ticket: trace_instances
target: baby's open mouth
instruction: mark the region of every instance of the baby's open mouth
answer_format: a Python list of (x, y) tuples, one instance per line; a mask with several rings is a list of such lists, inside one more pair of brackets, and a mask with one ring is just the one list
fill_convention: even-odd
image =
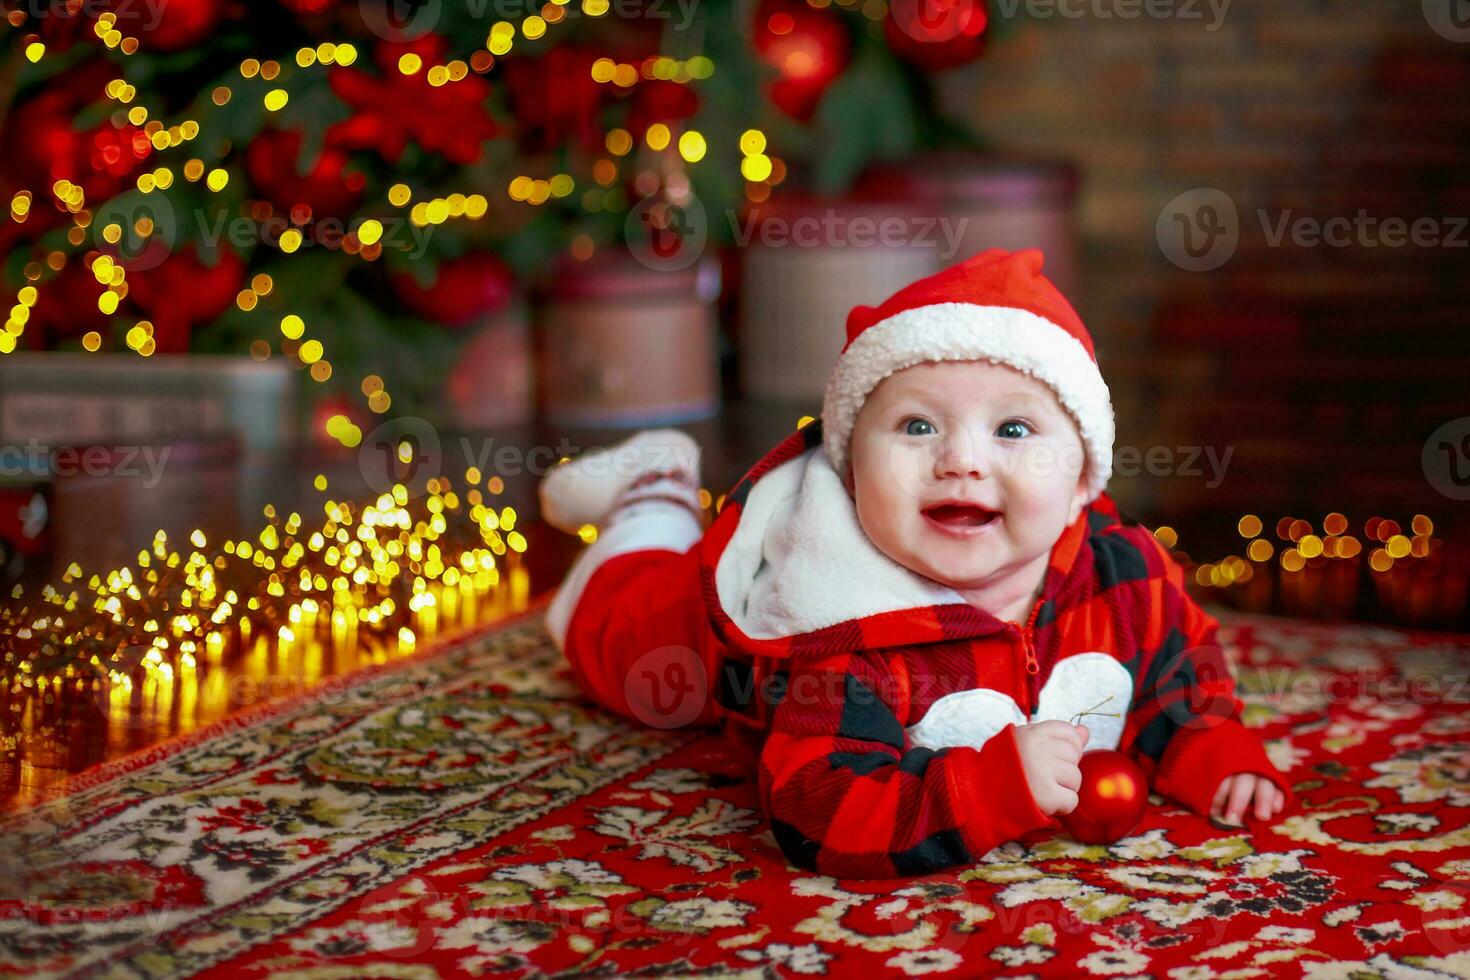
[(977, 505), (967, 504), (944, 503), (925, 508), (920, 512), (937, 523), (952, 527), (973, 527), (988, 524), (998, 516), (997, 512), (988, 510)]

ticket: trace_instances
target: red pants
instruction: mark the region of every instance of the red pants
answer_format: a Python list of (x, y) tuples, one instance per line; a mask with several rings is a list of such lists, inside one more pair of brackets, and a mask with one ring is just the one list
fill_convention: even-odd
[(724, 648), (710, 623), (702, 592), (697, 546), (702, 530), (690, 512), (675, 504), (649, 503), (619, 517), (575, 562), (546, 616), (549, 629), (562, 648), (577, 681), (587, 695), (613, 711), (647, 725), (666, 729), (719, 724), (713, 693)]

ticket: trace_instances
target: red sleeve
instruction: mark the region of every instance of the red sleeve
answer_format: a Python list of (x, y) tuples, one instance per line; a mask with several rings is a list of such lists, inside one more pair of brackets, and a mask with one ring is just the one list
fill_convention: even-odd
[(1285, 796), (1284, 814), (1295, 802), (1289, 780), (1270, 760), (1260, 735), (1242, 725), (1243, 703), (1237, 698), (1233, 666), (1217, 643), (1218, 621), (1202, 609), (1184, 590), (1182, 569), (1151, 534), (1147, 534), (1152, 553), (1146, 560), (1159, 571), (1139, 637), (1142, 648), (1150, 654), (1140, 667), (1143, 679), (1128, 725), (1136, 735), (1128, 751), (1146, 772), (1155, 791), (1206, 817), (1221, 782), (1232, 774), (1250, 772), (1268, 778)]
[(907, 748), (903, 723), (908, 708), (881, 653), (857, 653), (791, 669), (759, 762), (759, 792), (778, 845), (793, 865), (837, 877), (884, 878), (921, 875), (978, 861), (987, 851), (1030, 830), (1058, 824), (1035, 806), (1018, 753), (1014, 725), (1010, 725), (979, 747)]

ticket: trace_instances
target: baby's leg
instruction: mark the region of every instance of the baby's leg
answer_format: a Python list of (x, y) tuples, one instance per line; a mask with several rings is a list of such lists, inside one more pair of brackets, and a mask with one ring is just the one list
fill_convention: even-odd
[[(681, 432), (682, 459), (648, 450), (657, 433), (642, 433), (616, 449), (638, 443), (644, 450), (610, 478), (617, 483), (610, 503), (586, 503), (609, 489), (600, 482), (590, 494), (587, 474), (598, 460), (569, 462), (566, 472), (553, 472), (542, 485), (543, 512), (566, 531), (575, 519), (600, 524), (598, 538), (577, 557), (547, 611), (546, 623), (584, 692), (608, 708), (650, 726), (666, 728), (714, 724), (711, 690), (720, 651), (703, 602), (696, 545), (703, 533), (703, 514), (698, 495), (698, 449)], [(666, 435), (662, 449), (672, 443)]]

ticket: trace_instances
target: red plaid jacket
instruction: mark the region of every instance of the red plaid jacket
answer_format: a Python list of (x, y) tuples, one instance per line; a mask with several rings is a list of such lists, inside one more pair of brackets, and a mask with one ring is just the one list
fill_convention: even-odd
[[(1091, 716), (1089, 748), (1116, 747), (1138, 762), (1156, 792), (1206, 816), (1220, 781), (1238, 771), (1265, 775), (1293, 802), (1290, 784), (1268, 759), (1260, 738), (1242, 725), (1230, 665), (1215, 644), (1217, 621), (1186, 596), (1181, 569), (1149, 530), (1121, 513), (1106, 493), (1093, 502), (1055, 544), (1041, 595), (1025, 625), (1005, 622), (962, 601), (880, 611), (789, 635), (751, 636), (739, 625), (724, 557), (760, 482), (783, 465), (797, 467), (821, 447), (820, 422), (811, 422), (770, 451), (735, 486), (690, 556), (698, 560), (701, 591), (720, 656), (711, 715), (756, 765), (762, 802), (783, 854), (796, 866), (836, 876), (870, 878), (917, 875), (975, 862), (990, 849), (1034, 829), (1061, 825), (1037, 809), (1021, 766), (1015, 735), (1017, 723), (1074, 714), (1080, 696), (1092, 706), (1102, 690), (1117, 696), (1100, 710), (1122, 713), (1100, 743)], [(831, 569), (832, 589), (842, 589), (841, 569)]]

